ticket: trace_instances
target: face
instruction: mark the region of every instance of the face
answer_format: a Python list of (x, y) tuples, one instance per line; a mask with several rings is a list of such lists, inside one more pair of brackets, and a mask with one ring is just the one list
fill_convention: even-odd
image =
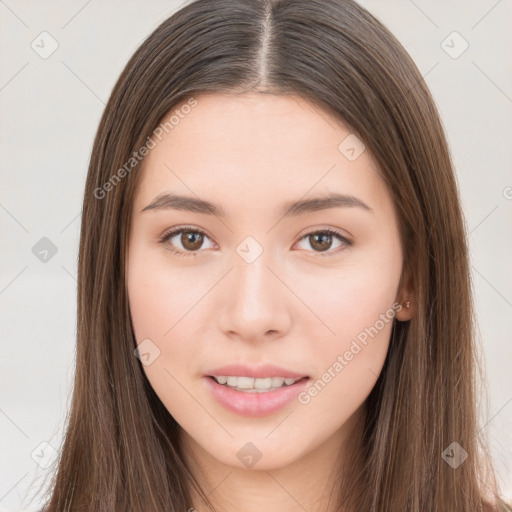
[[(159, 139), (144, 160), (133, 205), (126, 277), (133, 326), (145, 373), (157, 395), (181, 427), (189, 447), (209, 458), (232, 467), (270, 469), (286, 466), (325, 447), (340, 445), (375, 383), (386, 357), (394, 317), (405, 321), (409, 312), (395, 304), (408, 299), (399, 288), (403, 258), (393, 202), (366, 149), (344, 124), (299, 97), (275, 96), (253, 92), (240, 95), (209, 94), (197, 96), (195, 104)], [(224, 384), (216, 383), (212, 376), (232, 377)]]

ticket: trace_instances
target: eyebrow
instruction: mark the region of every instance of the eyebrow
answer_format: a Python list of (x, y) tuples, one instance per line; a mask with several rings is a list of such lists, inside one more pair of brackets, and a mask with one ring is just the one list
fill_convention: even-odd
[[(361, 200), (354, 196), (350, 195), (336, 193), (332, 193), (326, 196), (316, 197), (309, 199), (286, 202), (281, 209), (281, 217), (296, 216), (336, 207), (356, 207), (373, 213), (373, 209)], [(162, 193), (154, 198), (152, 202), (142, 209), (140, 213), (150, 210), (180, 210), (226, 218), (226, 211), (219, 205), (202, 199), (168, 193)]]

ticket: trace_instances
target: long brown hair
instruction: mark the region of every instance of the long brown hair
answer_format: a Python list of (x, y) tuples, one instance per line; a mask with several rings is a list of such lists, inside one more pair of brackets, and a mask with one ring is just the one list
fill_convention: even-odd
[[(190, 489), (199, 488), (179, 446), (179, 427), (153, 391), (134, 352), (136, 344), (132, 328), (124, 276), (130, 217), (140, 162), (134, 155), (154, 137), (156, 128), (177, 105), (186, 104), (204, 92), (240, 93), (255, 90), (272, 93), (300, 95), (345, 123), (367, 145), (391, 194), (399, 219), (405, 271), (410, 271), (417, 303), (416, 315), (408, 322), (395, 322), (385, 366), (368, 400), (359, 470), (349, 482), (341, 480), (335, 498), (340, 510), (368, 512), (395, 511), (486, 511), (497, 498), (496, 482), (480, 444), (476, 412), (474, 318), (465, 227), (448, 147), (435, 104), (419, 71), (400, 43), (376, 18), (352, 0), (199, 0), (189, 3), (159, 25), (129, 60), (112, 92), (96, 134), (84, 194), (79, 255), (76, 368), (72, 399), (64, 441), (48, 494), (45, 511), (184, 511), (192, 507)], [(468, 458), (456, 468), (447, 463), (443, 455), (453, 442)]]

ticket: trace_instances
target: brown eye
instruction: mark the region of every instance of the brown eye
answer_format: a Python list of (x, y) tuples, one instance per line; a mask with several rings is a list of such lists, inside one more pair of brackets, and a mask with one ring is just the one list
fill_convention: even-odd
[[(352, 242), (340, 233), (332, 229), (324, 229), (318, 231), (309, 233), (301, 238), (300, 242), (307, 241), (311, 248), (320, 256), (328, 256), (336, 254), (343, 250), (343, 249), (352, 245)], [(337, 250), (330, 250), (333, 246), (334, 240), (338, 240), (338, 245), (334, 247), (339, 249)]]
[(171, 252), (181, 256), (194, 256), (199, 253), (200, 253), (206, 240), (210, 240), (210, 238), (202, 231), (198, 229), (184, 227), (186, 228), (175, 229), (163, 235), (160, 242), (166, 245)]
[(332, 235), (325, 233), (317, 233), (308, 235), (311, 245), (314, 249), (322, 252), (330, 248), (332, 241)]
[(187, 250), (194, 251), (200, 249), (203, 242), (203, 234), (198, 232), (190, 231), (183, 231), (181, 235), (180, 240), (183, 246)]

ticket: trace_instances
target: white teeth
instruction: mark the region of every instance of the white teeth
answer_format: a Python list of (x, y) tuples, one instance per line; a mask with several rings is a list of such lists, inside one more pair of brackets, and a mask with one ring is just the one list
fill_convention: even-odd
[(285, 379), (284, 378), (276, 377), (272, 377), (272, 387), (281, 387), (285, 381)]
[(227, 385), (227, 386), (241, 391), (254, 392), (265, 392), (283, 387), (283, 384), (289, 386), (301, 379), (276, 377), (262, 378), (255, 378), (236, 376), (214, 376), (214, 379), (220, 384)]
[(228, 384), (231, 385), (235, 386), (242, 389), (250, 389), (254, 387), (253, 385), (255, 380), (254, 378), (242, 377), (229, 377), (228, 380)]
[(238, 377), (233, 377), (229, 376), (227, 380), (227, 384), (230, 386), (236, 386), (238, 381), (237, 378)]

